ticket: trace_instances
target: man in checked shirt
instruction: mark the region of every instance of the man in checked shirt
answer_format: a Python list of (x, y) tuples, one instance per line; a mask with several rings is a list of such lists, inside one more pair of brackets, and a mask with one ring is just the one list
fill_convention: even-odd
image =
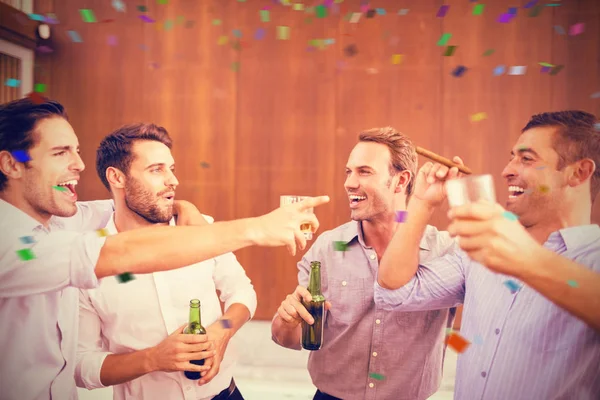
[[(438, 310), (419, 312), (386, 311), (374, 303), (373, 290), (379, 262), (398, 225), (396, 212), (406, 209), (407, 200), (412, 193), (417, 165), (417, 154), (410, 140), (391, 127), (367, 130), (359, 135), (359, 142), (351, 152), (346, 168), (347, 177), (344, 185), (347, 192), (352, 221), (322, 234), (298, 264), (299, 287), (282, 302), (272, 323), (272, 337), (277, 344), (293, 349), (300, 349), (301, 319), (312, 324), (312, 319), (300, 302), (304, 299), (311, 299), (307, 289), (310, 261), (321, 261), (322, 291), (328, 302), (324, 325), (323, 347), (309, 355), (308, 369), (314, 385), (319, 389), (313, 399), (380, 400), (419, 400), (428, 398), (438, 389), (441, 381), (444, 352), (444, 335), (454, 318), (454, 309), (445, 306)], [(440, 232), (434, 227), (428, 225), (420, 240), (420, 255), (424, 260), (443, 256), (454, 244), (447, 232)], [(335, 251), (334, 242), (342, 242), (346, 251)]]
[[(410, 219), (398, 229), (382, 261), (375, 291), (375, 302), (388, 310), (419, 312), (464, 304), (461, 335), (472, 342), (477, 335), (483, 339), (480, 343), (472, 343), (458, 359), (455, 399), (598, 400), (600, 396), (600, 226), (591, 224), (591, 206), (600, 189), (600, 132), (594, 128), (598, 122), (595, 116), (581, 111), (564, 111), (534, 115), (527, 124), (512, 151), (510, 160), (502, 174), (508, 185), (507, 210), (518, 216), (520, 224), (510, 218), (498, 204), (476, 203), (451, 210), (452, 223), (448, 232), (460, 236), (460, 248), (437, 259), (425, 259), (419, 255), (416, 245), (434, 208), (445, 200), (443, 182), (449, 170), (445, 166), (425, 164), (417, 176), (415, 194), (409, 206)], [(509, 279), (520, 287), (512, 291), (505, 285)]]

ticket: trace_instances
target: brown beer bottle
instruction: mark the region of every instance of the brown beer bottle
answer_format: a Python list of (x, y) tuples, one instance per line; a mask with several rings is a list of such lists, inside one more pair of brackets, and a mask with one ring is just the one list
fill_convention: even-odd
[(309, 350), (318, 350), (321, 348), (323, 339), (323, 319), (325, 308), (325, 299), (321, 292), (321, 270), (320, 272), (321, 263), (317, 261), (312, 261), (311, 266), (308, 290), (312, 297), (312, 301), (308, 302), (303, 301), (304, 306), (314, 319), (314, 323), (311, 325), (304, 321), (301, 322), (302, 326), (302, 348)]

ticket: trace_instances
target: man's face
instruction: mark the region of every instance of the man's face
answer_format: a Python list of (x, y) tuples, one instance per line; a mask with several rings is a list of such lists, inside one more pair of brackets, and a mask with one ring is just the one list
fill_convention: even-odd
[(502, 172), (502, 176), (507, 180), (509, 195), (506, 208), (520, 217), (522, 224), (527, 227), (542, 222), (548, 222), (548, 219), (557, 217), (562, 208), (567, 183), (566, 168), (558, 172), (559, 156), (552, 146), (553, 135), (556, 128), (550, 127), (536, 127), (522, 133), (511, 152), (511, 160)]
[[(71, 125), (62, 117), (53, 117), (39, 121), (34, 132), (34, 137), (37, 143), (30, 149), (29, 154), (31, 158), (23, 172), (21, 181), (23, 186), (23, 194), (27, 201), (37, 213), (47, 217), (54, 215), (62, 217), (69, 217), (74, 215), (77, 210), (75, 203), (77, 199), (75, 188), (85, 167), (79, 155), (79, 145), (78, 140)], [(64, 191), (53, 188), (53, 186), (61, 186)]]
[(168, 223), (173, 216), (173, 209), (175, 193), (178, 181), (174, 174), (174, 161), (170, 149), (160, 142), (148, 140), (139, 140), (134, 142), (132, 149), (133, 159), (129, 171), (126, 175), (126, 180), (124, 194), (127, 207), (151, 223)]
[(371, 142), (359, 142), (352, 151), (347, 162), (346, 171), (347, 178), (344, 185), (349, 198), (349, 202), (352, 220), (358, 221), (369, 220), (387, 213), (394, 212), (394, 186), (389, 172), (390, 160), (390, 151), (385, 145)]

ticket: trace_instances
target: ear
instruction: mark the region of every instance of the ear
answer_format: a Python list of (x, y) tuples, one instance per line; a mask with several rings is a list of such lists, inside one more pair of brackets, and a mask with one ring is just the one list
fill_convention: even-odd
[(21, 179), (23, 171), (25, 167), (24, 164), (17, 161), (10, 152), (4, 150), (0, 152), (0, 171), (7, 177), (11, 179)]
[(402, 192), (406, 193), (407, 188), (412, 179), (412, 174), (411, 172), (407, 170), (403, 170), (395, 175), (393, 179), (397, 179), (397, 182), (391, 181), (395, 184), (395, 188), (394, 193), (398, 193)]
[(125, 174), (120, 170), (114, 167), (107, 167), (105, 174), (106, 178), (109, 183), (111, 187), (122, 189), (125, 187)]
[(569, 186), (574, 187), (579, 185), (583, 183), (588, 180), (590, 180), (596, 170), (596, 166), (594, 161), (590, 159), (586, 158), (578, 161), (572, 165), (572, 170), (568, 178), (568, 182)]

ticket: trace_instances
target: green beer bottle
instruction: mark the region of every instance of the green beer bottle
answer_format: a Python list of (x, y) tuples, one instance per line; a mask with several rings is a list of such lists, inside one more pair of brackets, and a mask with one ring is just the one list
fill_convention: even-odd
[[(183, 332), (185, 334), (206, 334), (206, 330), (201, 324), (200, 301), (201, 300), (195, 299), (190, 300), (190, 304), (189, 321)], [(183, 371), (186, 377), (191, 380), (196, 380), (200, 379), (200, 372), (190, 371)], [(199, 360), (191, 360), (190, 363), (197, 365), (204, 365), (204, 359)]]
[(312, 297), (312, 301), (308, 302), (303, 301), (304, 306), (314, 319), (312, 326), (303, 320), (302, 323), (302, 348), (309, 350), (318, 350), (321, 348), (323, 339), (323, 316), (325, 309), (325, 299), (321, 292), (321, 273), (320, 271), (321, 263), (317, 261), (312, 261), (310, 273), (308, 290)]

